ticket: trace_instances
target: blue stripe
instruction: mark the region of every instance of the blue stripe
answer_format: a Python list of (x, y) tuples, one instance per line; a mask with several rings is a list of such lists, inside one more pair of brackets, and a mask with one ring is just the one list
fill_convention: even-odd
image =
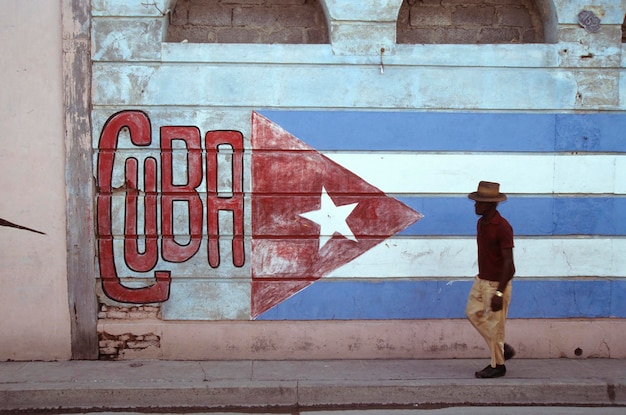
[(264, 110), (259, 112), (317, 150), (396, 151), (448, 151), (529, 152), (577, 151), (594, 152), (626, 152), (624, 136), (626, 129), (626, 114), (562, 114), (407, 112), (323, 111), (288, 111)]
[[(586, 235), (626, 236), (626, 197), (513, 197), (509, 196), (509, 200), (499, 205), (500, 212), (513, 225), (515, 236)], [(464, 196), (459, 197), (398, 197), (400, 201), (423, 214), (424, 218), (402, 231), (400, 235), (431, 236), (462, 236), (475, 235), (477, 217), (474, 212), (473, 202)]]
[[(452, 319), (465, 318), (464, 310), (472, 281), (423, 280), (419, 281), (396, 280), (366, 281), (326, 280), (322, 279), (299, 293), (261, 315), (258, 320), (308, 320), (397, 319)], [(540, 280), (516, 279), (513, 283), (512, 300), (509, 311), (509, 318), (626, 318), (626, 280)]]

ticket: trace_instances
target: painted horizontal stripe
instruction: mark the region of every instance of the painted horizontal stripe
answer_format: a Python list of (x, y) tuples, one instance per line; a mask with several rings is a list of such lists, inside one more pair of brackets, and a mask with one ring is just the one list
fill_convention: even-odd
[[(397, 237), (387, 239), (348, 263), (328, 274), (325, 278), (346, 279), (391, 279), (396, 278), (411, 279), (468, 277), (477, 274), (476, 253), (476, 242), (474, 237), (454, 238), (407, 238)], [(626, 276), (626, 238), (550, 238), (516, 238), (514, 252), (517, 278), (534, 278), (587, 277), (592, 276), (621, 278)], [(231, 244), (227, 237), (220, 241), (220, 264), (216, 269), (209, 266), (207, 254), (207, 240), (203, 239), (196, 254), (185, 262), (173, 263), (162, 259), (162, 245), (158, 244), (158, 258), (154, 270), (167, 270), (172, 272), (172, 279), (210, 278), (214, 279), (249, 280), (251, 275), (250, 239), (244, 241), (246, 253), (244, 266), (240, 267), (233, 266)], [(154, 279), (154, 272), (137, 272), (130, 270), (124, 261), (123, 239), (115, 238), (114, 243), (114, 253), (119, 277), (143, 278)]]
[[(222, 106), (256, 108), (392, 108), (455, 108), (459, 110), (480, 107), (486, 109), (514, 108), (533, 111), (544, 109), (558, 110), (574, 108), (579, 85), (577, 81), (578, 70), (560, 67), (549, 71), (530, 68), (474, 67), (456, 67), (452, 68), (399, 66), (381, 76), (377, 62), (369, 65), (277, 65), (205, 63), (190, 62), (181, 66), (180, 62), (166, 63), (130, 64), (95, 62), (92, 66), (93, 79), (97, 79), (93, 86), (92, 101), (94, 106), (115, 106), (126, 107), (157, 106), (218, 107)], [(606, 90), (587, 90), (586, 100), (602, 96), (606, 101)], [(485, 88), (485, 85), (498, 85), (498, 88)], [(179, 81), (174, 86), (171, 79)]]
[[(500, 181), (504, 193), (543, 194), (563, 193), (570, 194), (580, 193), (591, 194), (626, 194), (626, 155), (587, 154), (583, 155), (547, 154), (502, 154), (398, 153), (375, 153), (335, 152), (323, 154), (386, 193), (406, 194), (411, 193), (467, 193), (474, 190), (479, 180)], [(125, 159), (134, 158), (138, 160), (141, 184), (144, 160), (152, 156), (160, 166), (160, 154), (158, 149), (119, 150), (116, 154), (114, 169), (114, 187), (123, 185)], [(175, 150), (173, 160), (174, 184), (186, 183), (187, 171), (187, 152)], [(281, 152), (281, 158), (291, 158), (296, 165), (305, 158), (306, 152)], [(249, 175), (250, 163), (248, 153), (244, 157), (244, 176)], [(225, 162), (218, 170), (218, 174), (225, 177), (229, 171)], [(202, 193), (206, 188), (204, 178), (197, 190)], [(285, 193), (298, 193), (298, 189), (284, 188)], [(244, 191), (249, 192), (250, 181), (246, 179)], [(156, 174), (162, 174), (159, 166)]]
[[(516, 236), (566, 235), (609, 235), (622, 236), (626, 235), (626, 197), (549, 197), (510, 197), (508, 201), (500, 204), (498, 208), (502, 214), (512, 225)], [(399, 200), (425, 216), (399, 234), (403, 235), (475, 235), (477, 217), (474, 212), (474, 202), (466, 197), (417, 197), (400, 197)]]
[[(321, 280), (261, 315), (258, 320), (345, 320), (410, 319), (456, 319), (465, 317), (465, 307), (472, 279), (456, 281), (452, 280), (424, 281), (335, 281)], [(509, 318), (626, 318), (626, 280), (513, 280), (512, 301), (509, 310)]]
[[(384, 64), (386, 68), (403, 67), (410, 65), (426, 66), (515, 67), (536, 67), (540, 68), (557, 67), (562, 59), (562, 50), (554, 44), (441, 44), (395, 44), (393, 53), (384, 56)], [(325, 64), (372, 65), (372, 56), (368, 54), (346, 54), (333, 52), (334, 47), (328, 44), (247, 44), (173, 43), (161, 43), (161, 61), (166, 62), (252, 63), (257, 64)], [(103, 55), (100, 60), (111, 60), (109, 56)], [(570, 50), (576, 46), (583, 47), (583, 45), (569, 44)], [(102, 34), (95, 32), (95, 36)]]
[(572, 151), (607, 152), (626, 152), (626, 142), (623, 138), (626, 127), (626, 114), (570, 114), (431, 112), (299, 111), (285, 111), (263, 110), (262, 114), (311, 146), (319, 150), (406, 151), (474, 151), (535, 152)]
[[(466, 194), (476, 189), (479, 180), (489, 180), (501, 183), (501, 191), (510, 194), (626, 194), (626, 155), (589, 155), (517, 154), (475, 154), (353, 153), (324, 153), (324, 155), (386, 193), (395, 194), (425, 193), (430, 194), (455, 193)], [(124, 185), (124, 163), (127, 158), (135, 157), (139, 162), (139, 182), (141, 188), (143, 179), (143, 164), (146, 157), (153, 157), (158, 162), (157, 174), (161, 175), (160, 154), (156, 149), (148, 150), (119, 150), (115, 157), (113, 187)], [(174, 159), (174, 184), (186, 183), (186, 152), (176, 151)], [(244, 176), (249, 177), (250, 165), (249, 154), (244, 155)], [(218, 174), (226, 180), (228, 164), (220, 165)], [(206, 189), (205, 176), (196, 190), (203, 193)], [(298, 163), (298, 158), (304, 156), (299, 152), (290, 152), (290, 156)], [(244, 179), (244, 192), (250, 192), (251, 181)], [(297, 193), (297, 189), (284, 188), (285, 193)]]
[(386, 193), (457, 193), (466, 194), (476, 189), (477, 183), (481, 180), (495, 181), (501, 183), (501, 191), (505, 193), (540, 194), (574, 194), (578, 193), (591, 194), (626, 194), (626, 155), (569, 155), (535, 154), (419, 154), (329, 153), (325, 155)]
[[(343, 278), (398, 278), (467, 277), (477, 274), (475, 238), (427, 238), (417, 239), (391, 238), (374, 247), (351, 262), (333, 271), (328, 277)], [(540, 238), (516, 238), (514, 252), (517, 277), (586, 277), (591, 276), (614, 277), (626, 277), (626, 238)]]

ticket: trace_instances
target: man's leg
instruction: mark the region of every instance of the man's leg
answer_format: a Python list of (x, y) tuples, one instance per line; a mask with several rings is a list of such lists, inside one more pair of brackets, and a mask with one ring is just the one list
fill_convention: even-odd
[[(494, 321), (488, 325), (494, 329), (491, 333), (491, 342), (490, 347), (492, 351), (492, 368), (496, 365), (504, 365), (505, 359), (504, 349), (505, 341), (505, 326), (508, 313), (508, 310), (511, 298), (512, 285), (510, 281), (503, 293), (503, 309), (497, 312), (489, 311), (489, 315), (488, 318)], [(497, 288), (498, 283), (490, 283), (490, 290), (493, 290), (493, 296)]]
[(469, 295), (466, 310), (466, 314), (469, 320), (485, 340), (491, 352), (491, 368), (499, 368), (503, 375), (506, 370), (504, 366), (505, 359), (504, 354), (505, 323), (511, 296), (511, 284), (509, 283), (503, 295), (503, 309), (497, 312), (491, 311), (490, 306), (491, 299), (497, 290), (498, 282), (487, 281), (476, 278)]
[(485, 289), (489, 282), (476, 277), (469, 294), (465, 312), (467, 317), (470, 322), (484, 339), (489, 347), (491, 344), (491, 337), (488, 318), (488, 314), (487, 310), (489, 306), (485, 303), (489, 297), (486, 297)]

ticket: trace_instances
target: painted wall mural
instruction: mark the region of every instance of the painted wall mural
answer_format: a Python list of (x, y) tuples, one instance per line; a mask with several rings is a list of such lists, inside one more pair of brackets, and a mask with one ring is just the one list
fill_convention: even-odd
[[(517, 318), (626, 317), (626, 264), (621, 254), (626, 248), (626, 192), (623, 155), (626, 145), (622, 137), (626, 121), (622, 114), (488, 113), (258, 110), (250, 113), (250, 127), (234, 125), (232, 130), (201, 131), (197, 126), (160, 125), (143, 111), (125, 110), (112, 114), (102, 127), (95, 159), (97, 179), (97, 222), (100, 276), (104, 294), (112, 301), (137, 304), (161, 303), (163, 320), (288, 320), (461, 318), (475, 263), (475, 215), (467, 195), (480, 179), (498, 181), (510, 200), (500, 206), (516, 232), (516, 300), (509, 313)], [(545, 304), (545, 291), (554, 293), (554, 303)]]
[[(250, 316), (254, 318), (418, 220), (422, 215), (381, 191), (318, 152), (257, 113), (252, 113), (251, 195), (252, 235), (244, 233), (244, 136), (238, 131), (208, 131), (202, 140), (199, 128), (187, 126), (164, 126), (160, 128), (159, 157), (141, 155), (140, 151), (126, 155), (117, 151), (120, 133), (125, 130), (129, 143), (138, 148), (152, 143), (151, 123), (148, 115), (140, 111), (120, 111), (106, 122), (99, 140), (97, 161), (98, 189), (97, 209), (99, 261), (103, 292), (112, 300), (127, 303), (151, 303), (168, 301), (173, 272), (169, 269), (154, 270), (154, 284), (140, 287), (123, 284), (128, 275), (118, 273), (118, 263), (127, 271), (143, 274), (153, 271), (159, 262), (170, 264), (185, 264), (196, 256), (204, 244), (209, 267), (216, 270), (223, 262), (220, 247), (224, 239), (232, 240), (226, 256), (235, 268), (245, 267), (251, 278), (250, 297)], [(225, 234), (220, 232), (221, 212), (230, 215), (231, 230)], [(115, 232), (113, 224), (117, 219), (122, 235)], [(123, 184), (115, 188), (116, 173)], [(210, 280), (212, 270), (204, 268)]]

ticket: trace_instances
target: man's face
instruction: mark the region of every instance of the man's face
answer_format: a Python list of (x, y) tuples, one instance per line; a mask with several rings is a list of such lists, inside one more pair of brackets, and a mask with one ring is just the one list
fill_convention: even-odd
[(490, 211), (492, 209), (494, 209), (497, 204), (498, 203), (490, 202), (484, 202), (476, 201), (475, 204), (475, 213), (478, 215), (482, 216), (486, 213)]

